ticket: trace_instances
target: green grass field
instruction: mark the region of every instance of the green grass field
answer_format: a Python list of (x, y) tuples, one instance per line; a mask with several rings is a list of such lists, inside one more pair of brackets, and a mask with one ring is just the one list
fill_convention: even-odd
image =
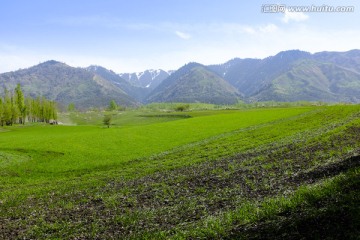
[(109, 129), (101, 124), (104, 113), (96, 112), (62, 114), (59, 119), (66, 125), (29, 125), (0, 128), (0, 239), (199, 239), (298, 239), (316, 236), (320, 239), (333, 236), (340, 238), (355, 239), (360, 233), (360, 211), (357, 203), (360, 199), (358, 186), (360, 173), (360, 105), (354, 105), (260, 108), (237, 110), (227, 110), (208, 105), (202, 105), (203, 110), (176, 112), (155, 105), (140, 109), (113, 113), (113, 123)]

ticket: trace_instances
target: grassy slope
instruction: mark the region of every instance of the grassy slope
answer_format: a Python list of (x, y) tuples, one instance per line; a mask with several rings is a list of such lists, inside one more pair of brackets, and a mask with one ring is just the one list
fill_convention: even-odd
[[(31, 237), (37, 238), (54, 237), (107, 238), (113, 236), (128, 238), (150, 237), (157, 238), (172, 236), (176, 238), (193, 237), (213, 238), (240, 237), (239, 233), (244, 232), (244, 236), (252, 231), (243, 231), (244, 226), (277, 214), (284, 209), (289, 211), (296, 207), (301, 208), (300, 201), (295, 200), (305, 192), (293, 193), (299, 185), (312, 183), (306, 174), (315, 170), (320, 166), (343, 163), (344, 159), (358, 153), (359, 142), (353, 132), (358, 130), (359, 122), (354, 114), (359, 114), (359, 106), (336, 106), (313, 109), (299, 108), (212, 112), (213, 115), (204, 116), (200, 113), (192, 113), (197, 117), (148, 125), (134, 126), (129, 125), (109, 129), (93, 126), (59, 127), (26, 127), (0, 133), (1, 194), (0, 223), (4, 236)], [(258, 205), (267, 204), (268, 198), (281, 202), (272, 207), (262, 208)], [(289, 202), (276, 200), (278, 196), (289, 196)], [(348, 130), (350, 125), (355, 126), (352, 132)], [(349, 162), (356, 166), (356, 160)], [(291, 176), (301, 176), (293, 180)]]
[[(19, 152), (27, 152), (28, 154), (42, 152), (46, 153), (51, 152), (56, 156), (51, 160), (43, 161), (43, 159), (32, 159), (28, 166), (25, 167), (29, 176), (33, 165), (37, 169), (41, 168), (40, 175), (42, 171), (54, 173), (82, 169), (91, 169), (95, 167), (110, 165), (111, 166), (134, 159), (148, 156), (166, 151), (181, 145), (197, 141), (226, 132), (232, 131), (241, 128), (259, 124), (285, 117), (295, 115), (308, 110), (307, 108), (291, 109), (283, 109), (227, 113), (181, 120), (157, 124), (138, 126), (127, 126), (123, 127), (106, 129), (94, 126), (43, 126), (11, 129), (11, 131), (3, 133), (1, 139), (0, 148), (6, 150), (16, 149)], [(27, 164), (23, 163), (22, 166), (16, 166), (18, 171)]]

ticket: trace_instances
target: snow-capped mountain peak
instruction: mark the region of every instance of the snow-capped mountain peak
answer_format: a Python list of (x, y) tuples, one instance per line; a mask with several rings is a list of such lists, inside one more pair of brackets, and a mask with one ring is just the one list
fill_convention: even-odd
[(136, 86), (153, 89), (156, 87), (165, 79), (170, 75), (170, 73), (160, 69), (150, 69), (142, 72), (130, 73), (122, 73), (118, 75), (132, 84)]

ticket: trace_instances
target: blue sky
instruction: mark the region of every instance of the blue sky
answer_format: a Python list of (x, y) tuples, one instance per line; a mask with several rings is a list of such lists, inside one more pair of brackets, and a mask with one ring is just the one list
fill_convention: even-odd
[[(273, 0), (251, 1), (229, 0), (215, 1), (201, 0), (61, 0), (2, 0), (0, 19), (0, 73), (29, 67), (51, 59), (57, 60), (76, 67), (85, 67), (91, 65), (100, 65), (117, 72), (132, 72), (160, 68), (166, 70), (176, 69), (188, 62), (194, 61), (204, 64), (213, 64), (222, 63), (236, 57), (245, 58), (262, 58), (273, 55), (282, 50), (299, 49), (311, 52), (325, 51), (343, 51), (360, 48), (360, 4), (353, 0), (336, 1), (332, 0), (312, 1), (279, 1)], [(265, 13), (261, 11), (263, 4), (281, 4), (288, 6), (353, 6), (355, 11), (350, 13), (308, 12), (297, 12)]]

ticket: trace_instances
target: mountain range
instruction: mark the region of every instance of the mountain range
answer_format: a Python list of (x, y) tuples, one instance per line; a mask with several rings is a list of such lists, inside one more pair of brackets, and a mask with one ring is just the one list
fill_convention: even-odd
[(236, 88), (222, 78), (217, 74), (206, 67), (198, 63), (189, 63), (182, 67), (167, 78), (156, 88), (152, 91), (146, 100), (146, 102), (199, 102), (221, 104), (233, 104), (237, 102), (240, 97), (240, 94)]
[(75, 68), (54, 60), (48, 61), (26, 69), (0, 74), (0, 85), (12, 90), (17, 83), (21, 84), (25, 94), (32, 96), (44, 96), (65, 106), (70, 103), (74, 103), (78, 108), (101, 107), (106, 106), (111, 100), (115, 100), (118, 104), (126, 106), (137, 106), (143, 103), (158, 102), (202, 102), (218, 104), (233, 104), (240, 100), (247, 101), (301, 101), (349, 102), (360, 103), (360, 50), (353, 50), (345, 52), (319, 52), (313, 54), (298, 50), (290, 50), (281, 52), (273, 56), (262, 59), (244, 59), (236, 58), (222, 64), (206, 66), (198, 63), (188, 63), (176, 71), (148, 70), (138, 73), (117, 73), (100, 66), (92, 66), (85, 68)]
[(209, 66), (209, 68), (221, 75), (226, 80), (234, 86), (250, 101), (297, 101), (301, 100), (312, 101), (339, 102), (360, 102), (360, 50), (353, 50), (346, 52), (322, 52), (311, 54), (307, 52), (296, 50), (291, 50), (278, 53), (277, 55), (262, 59), (234, 59), (224, 64)]
[(17, 83), (21, 84), (24, 94), (34, 97), (43, 96), (48, 99), (57, 101), (61, 105), (65, 106), (73, 102), (76, 107), (84, 109), (91, 107), (100, 107), (105, 106), (113, 99), (128, 106), (136, 106), (140, 103), (112, 82), (93, 72), (83, 68), (77, 68), (71, 67), (63, 63), (51, 60), (29, 68), (7, 73), (0, 74), (0, 86), (11, 90), (14, 89)]

